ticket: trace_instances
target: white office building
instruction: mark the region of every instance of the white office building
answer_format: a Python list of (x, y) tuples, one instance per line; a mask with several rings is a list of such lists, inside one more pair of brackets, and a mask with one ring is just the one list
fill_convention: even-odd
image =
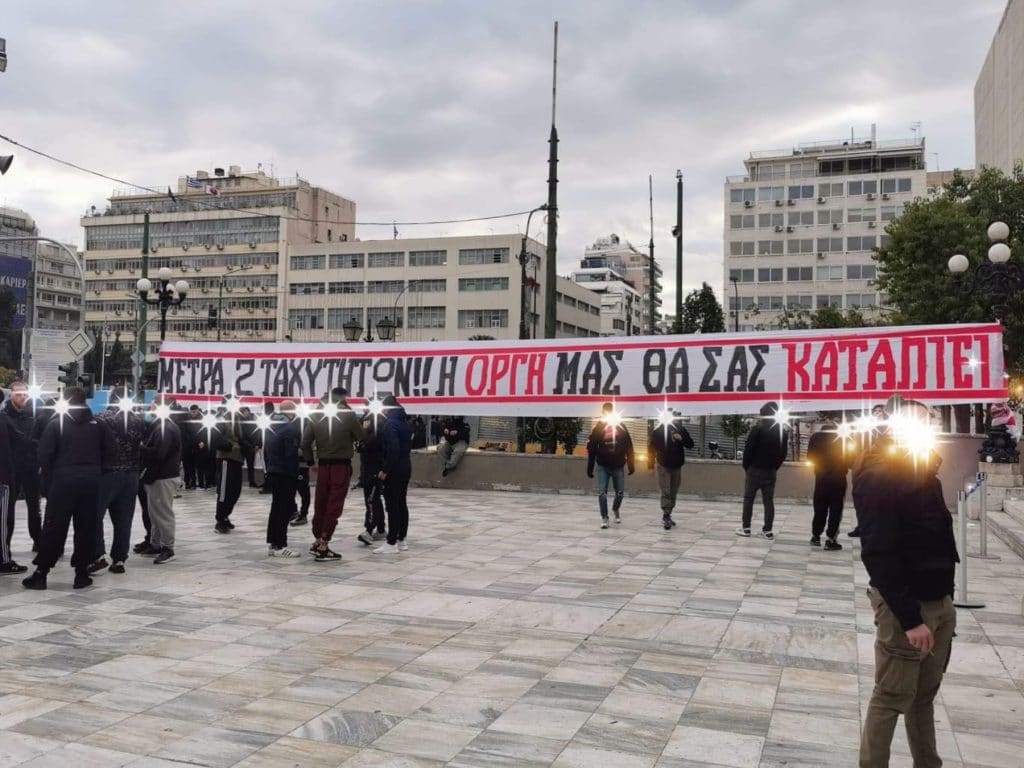
[[(602, 267), (582, 268), (571, 273), (571, 278), (573, 282), (600, 296), (601, 336), (626, 336), (647, 333), (647, 328), (644, 324), (643, 310), (644, 306), (643, 297), (626, 279), (622, 273), (611, 266)], [(584, 257), (583, 264), (587, 264), (588, 260)], [(615, 263), (610, 260), (604, 263)]]
[(886, 242), (885, 225), (902, 214), (904, 204), (928, 191), (924, 139), (877, 141), (873, 128), (871, 138), (811, 143), (789, 149), (752, 152), (745, 161), (746, 174), (727, 178), (724, 193), (724, 295), (729, 297), (730, 328), (738, 318), (740, 328), (748, 330), (774, 328), (784, 307), (813, 311), (825, 307), (870, 312), (887, 302), (875, 286), (876, 266), (872, 252)]
[[(651, 298), (651, 261), (649, 253), (639, 250), (628, 241), (624, 241), (616, 234), (612, 233), (608, 236), (597, 238), (593, 244), (586, 249), (581, 264), (581, 270), (596, 269), (611, 269), (629, 284), (639, 296), (639, 324), (627, 319), (632, 308), (623, 307), (623, 320), (632, 327), (624, 335), (630, 335), (648, 332), (651, 325), (651, 313), (653, 312), (656, 326), (661, 313), (662, 301), (661, 295), (663, 271), (655, 259), (654, 266), (654, 301), (652, 307)], [(619, 329), (617, 333), (623, 336), (623, 331)]]

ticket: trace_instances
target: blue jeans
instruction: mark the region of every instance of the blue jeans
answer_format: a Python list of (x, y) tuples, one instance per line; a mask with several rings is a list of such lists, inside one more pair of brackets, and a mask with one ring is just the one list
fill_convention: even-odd
[(109, 509), (113, 530), (113, 540), (110, 552), (112, 562), (125, 562), (128, 557), (131, 530), (139, 484), (139, 473), (132, 471), (115, 471), (104, 473), (100, 479), (96, 540), (96, 559), (105, 556), (104, 519)]
[(612, 469), (597, 465), (598, 497), (600, 514), (602, 518), (608, 518), (608, 509), (607, 496), (609, 480), (611, 480), (615, 493), (612, 509), (616, 514), (620, 510), (624, 496), (624, 482), (625, 476), (624, 467)]

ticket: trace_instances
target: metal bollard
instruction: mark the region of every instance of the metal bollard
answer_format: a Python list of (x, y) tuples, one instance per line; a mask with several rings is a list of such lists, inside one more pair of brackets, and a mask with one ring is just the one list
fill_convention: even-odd
[(980, 471), (977, 475), (977, 483), (976, 488), (980, 491), (978, 501), (979, 509), (980, 541), (979, 552), (968, 555), (979, 559), (1000, 560), (999, 556), (993, 555), (989, 555), (987, 550), (988, 530), (987, 503), (986, 491), (987, 489), (987, 473)]
[(958, 566), (957, 593), (954, 603), (955, 607), (973, 609), (986, 607), (984, 603), (970, 600), (968, 596), (967, 580), (968, 576), (967, 556), (967, 511), (968, 497), (965, 491), (959, 490), (957, 496), (957, 510), (959, 526), (959, 548), (961, 553), (960, 562)]

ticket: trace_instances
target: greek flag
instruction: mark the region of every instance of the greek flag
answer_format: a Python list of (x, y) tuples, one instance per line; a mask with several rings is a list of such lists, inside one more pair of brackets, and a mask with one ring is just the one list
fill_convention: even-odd
[(186, 184), (187, 188), (196, 189), (200, 189), (204, 187), (200, 180), (187, 176), (186, 179)]

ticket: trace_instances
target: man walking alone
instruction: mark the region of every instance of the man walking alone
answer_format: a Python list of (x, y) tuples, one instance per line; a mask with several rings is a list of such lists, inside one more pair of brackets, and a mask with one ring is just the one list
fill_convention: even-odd
[(751, 525), (754, 499), (758, 491), (761, 492), (764, 509), (764, 523), (759, 535), (769, 540), (773, 540), (774, 504), (774, 493), (777, 471), (785, 460), (788, 450), (789, 426), (778, 420), (777, 415), (780, 409), (776, 402), (771, 401), (764, 404), (760, 410), (761, 422), (754, 426), (748, 435), (743, 454), (742, 464), (746, 473), (742, 512), (742, 527), (736, 530), (737, 535), (747, 537), (751, 535)]
[(612, 509), (617, 524), (621, 522), (620, 510), (624, 497), (625, 478), (624, 471), (627, 465), (629, 476), (635, 472), (635, 459), (633, 445), (629, 432), (622, 426), (611, 402), (602, 405), (602, 417), (596, 424), (589, 437), (587, 445), (588, 455), (587, 477), (593, 478), (596, 463), (598, 476), (598, 493), (599, 509), (602, 521), (601, 528), (607, 530), (609, 521), (607, 494), (609, 482), (613, 485), (615, 493)]
[(676, 421), (678, 414), (670, 422), (656, 426), (648, 439), (650, 467), (656, 471), (661, 495), (660, 501), (663, 514), (663, 528), (669, 530), (675, 526), (672, 515), (681, 481), (681, 471), (685, 461), (685, 449), (694, 449), (694, 442), (686, 429)]
[(826, 536), (824, 550), (837, 551), (843, 549), (836, 539), (841, 522), (844, 502), (847, 488), (847, 474), (853, 454), (839, 434), (835, 421), (826, 420), (819, 431), (812, 435), (809, 441), (806, 456), (813, 466), (815, 475), (815, 482), (813, 494), (813, 513), (811, 546), (820, 546), (822, 531)]

